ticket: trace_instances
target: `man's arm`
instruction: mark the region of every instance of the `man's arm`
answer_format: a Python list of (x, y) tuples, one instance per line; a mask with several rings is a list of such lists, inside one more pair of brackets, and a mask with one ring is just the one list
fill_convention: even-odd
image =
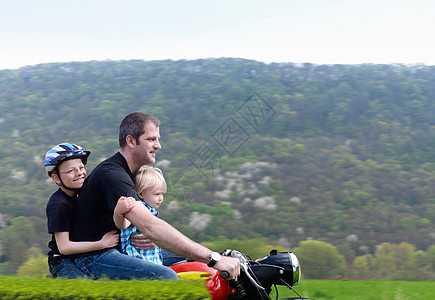
[[(185, 257), (189, 259), (206, 263), (210, 263), (210, 258), (211, 250), (193, 241), (184, 235), (172, 226), (159, 218), (156, 218), (144, 205), (137, 205), (124, 216), (130, 221), (144, 234), (160, 247), (172, 253)], [(223, 256), (219, 262), (213, 267), (216, 269), (222, 271), (226, 271), (230, 274), (230, 278), (235, 278), (240, 272), (240, 264), (237, 259)]]

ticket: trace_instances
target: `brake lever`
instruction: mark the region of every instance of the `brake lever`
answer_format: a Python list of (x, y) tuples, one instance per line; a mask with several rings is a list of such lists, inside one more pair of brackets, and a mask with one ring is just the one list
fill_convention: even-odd
[[(228, 249), (223, 252), (223, 255), (231, 256), (236, 258), (240, 260), (240, 265), (248, 278), (255, 287), (259, 290), (265, 291), (265, 288), (258, 284), (254, 278), (253, 278), (249, 272), (249, 263), (245, 256), (240, 252), (236, 250), (234, 251)], [(229, 276), (228, 272), (224, 271), (220, 273), (220, 277), (224, 279), (228, 278)], [(233, 280), (237, 281), (237, 277)]]
[(254, 278), (253, 278), (249, 272), (247, 263), (244, 263), (240, 265), (242, 266), (244, 270), (246, 275), (251, 282), (257, 289), (262, 290), (263, 290), (264, 292), (265, 288), (258, 284)]

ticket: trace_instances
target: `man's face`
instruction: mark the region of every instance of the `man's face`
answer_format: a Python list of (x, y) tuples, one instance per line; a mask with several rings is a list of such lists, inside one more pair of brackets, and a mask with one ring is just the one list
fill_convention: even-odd
[(140, 136), (136, 142), (134, 153), (136, 153), (134, 157), (136, 162), (141, 165), (147, 165), (154, 164), (156, 160), (156, 151), (161, 148), (160, 141), (159, 127), (149, 122), (144, 125), (144, 129), (145, 133)]

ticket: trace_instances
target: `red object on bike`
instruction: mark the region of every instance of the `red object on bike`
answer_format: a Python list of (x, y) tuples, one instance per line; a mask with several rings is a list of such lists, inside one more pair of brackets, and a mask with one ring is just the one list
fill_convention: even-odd
[[(227, 299), (230, 292), (229, 284), (227, 280), (223, 279), (219, 276), (220, 272), (214, 269), (209, 267), (204, 263), (194, 261), (190, 262), (180, 263), (170, 266), (176, 273), (180, 273), (180, 277), (182, 277), (182, 273), (197, 272), (199, 274), (197, 279), (205, 278), (205, 285), (211, 295), (213, 300), (222, 300)], [(208, 275), (203, 273), (208, 273)]]

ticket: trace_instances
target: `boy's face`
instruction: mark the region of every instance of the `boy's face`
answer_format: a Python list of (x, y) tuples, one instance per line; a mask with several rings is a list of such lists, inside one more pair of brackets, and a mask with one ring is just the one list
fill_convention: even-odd
[[(61, 163), (58, 168), (59, 174), (61, 178), (64, 185), (70, 188), (81, 188), (87, 175), (85, 167), (81, 159), (71, 159)], [(61, 183), (56, 173), (51, 176), (55, 182), (59, 185)]]
[(156, 189), (156, 190), (150, 187), (143, 190), (142, 191), (139, 195), (140, 198), (146, 203), (150, 206), (156, 209), (162, 204), (163, 200), (164, 191), (160, 188)]

